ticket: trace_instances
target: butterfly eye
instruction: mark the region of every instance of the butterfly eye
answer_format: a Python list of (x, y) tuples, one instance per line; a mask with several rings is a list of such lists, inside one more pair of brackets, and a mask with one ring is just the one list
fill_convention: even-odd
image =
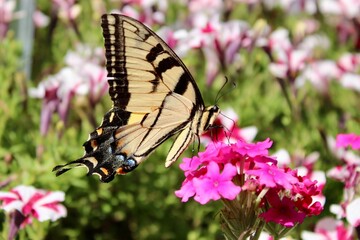
[(211, 107), (210, 111), (217, 116), (220, 112), (220, 108), (216, 105), (215, 105)]

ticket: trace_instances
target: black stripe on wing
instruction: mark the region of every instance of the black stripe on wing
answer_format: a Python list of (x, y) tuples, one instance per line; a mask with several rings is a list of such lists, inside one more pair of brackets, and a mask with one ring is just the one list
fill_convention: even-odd
[(115, 106), (119, 106), (120, 108), (125, 109), (130, 99), (131, 95), (128, 89), (127, 70), (125, 66), (126, 60), (125, 51), (125, 47), (124, 43), (125, 41), (124, 30), (120, 27), (122, 24), (119, 18), (114, 18), (115, 22), (111, 25), (108, 21), (107, 15), (103, 15), (101, 25), (103, 29), (104, 44), (105, 48), (106, 62), (106, 67), (108, 72), (109, 94)]
[(83, 144), (83, 146), (87, 154), (94, 151), (103, 143), (109, 140), (109, 139), (113, 139), (113, 135), (115, 130), (122, 126), (127, 125), (129, 119), (131, 115), (131, 113), (115, 107), (108, 112), (104, 115), (103, 120), (100, 126), (89, 135), (89, 139)]

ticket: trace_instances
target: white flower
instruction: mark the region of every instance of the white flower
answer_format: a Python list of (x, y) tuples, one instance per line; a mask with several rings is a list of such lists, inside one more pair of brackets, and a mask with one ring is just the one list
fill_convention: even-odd
[(9, 192), (0, 192), (0, 201), (2, 201), (1, 209), (3, 209), (7, 212), (12, 212), (16, 210), (20, 212), (25, 218), (23, 222), (25, 224), (31, 222), (32, 218), (37, 218), (40, 222), (49, 220), (54, 221), (62, 217), (65, 217), (67, 214), (66, 208), (58, 202), (63, 202), (65, 198), (65, 193), (60, 191), (49, 192), (41, 189), (37, 189), (31, 186), (25, 186), (21, 185), (16, 187)]

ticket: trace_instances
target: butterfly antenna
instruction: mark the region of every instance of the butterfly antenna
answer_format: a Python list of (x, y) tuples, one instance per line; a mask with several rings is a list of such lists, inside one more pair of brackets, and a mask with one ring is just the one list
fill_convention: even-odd
[(225, 92), (223, 92), (223, 91), (225, 87), (229, 82), (229, 80), (227, 76), (225, 76), (225, 81), (224, 83), (218, 92), (215, 99), (215, 105), (217, 105), (219, 101), (222, 97), (226, 95), (234, 89), (235, 89), (237, 85), (236, 84), (234, 81), (231, 81), (232, 86), (233, 86), (229, 91)]

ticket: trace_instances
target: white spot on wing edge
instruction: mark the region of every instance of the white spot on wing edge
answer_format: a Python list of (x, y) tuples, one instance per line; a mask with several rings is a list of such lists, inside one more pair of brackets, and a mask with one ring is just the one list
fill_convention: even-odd
[(107, 20), (109, 24), (115, 24), (115, 20), (116, 21), (114, 16), (112, 15), (105, 15), (107, 16)]
[(83, 159), (86, 160), (93, 164), (94, 169), (98, 164), (98, 162), (95, 157), (88, 157)]

